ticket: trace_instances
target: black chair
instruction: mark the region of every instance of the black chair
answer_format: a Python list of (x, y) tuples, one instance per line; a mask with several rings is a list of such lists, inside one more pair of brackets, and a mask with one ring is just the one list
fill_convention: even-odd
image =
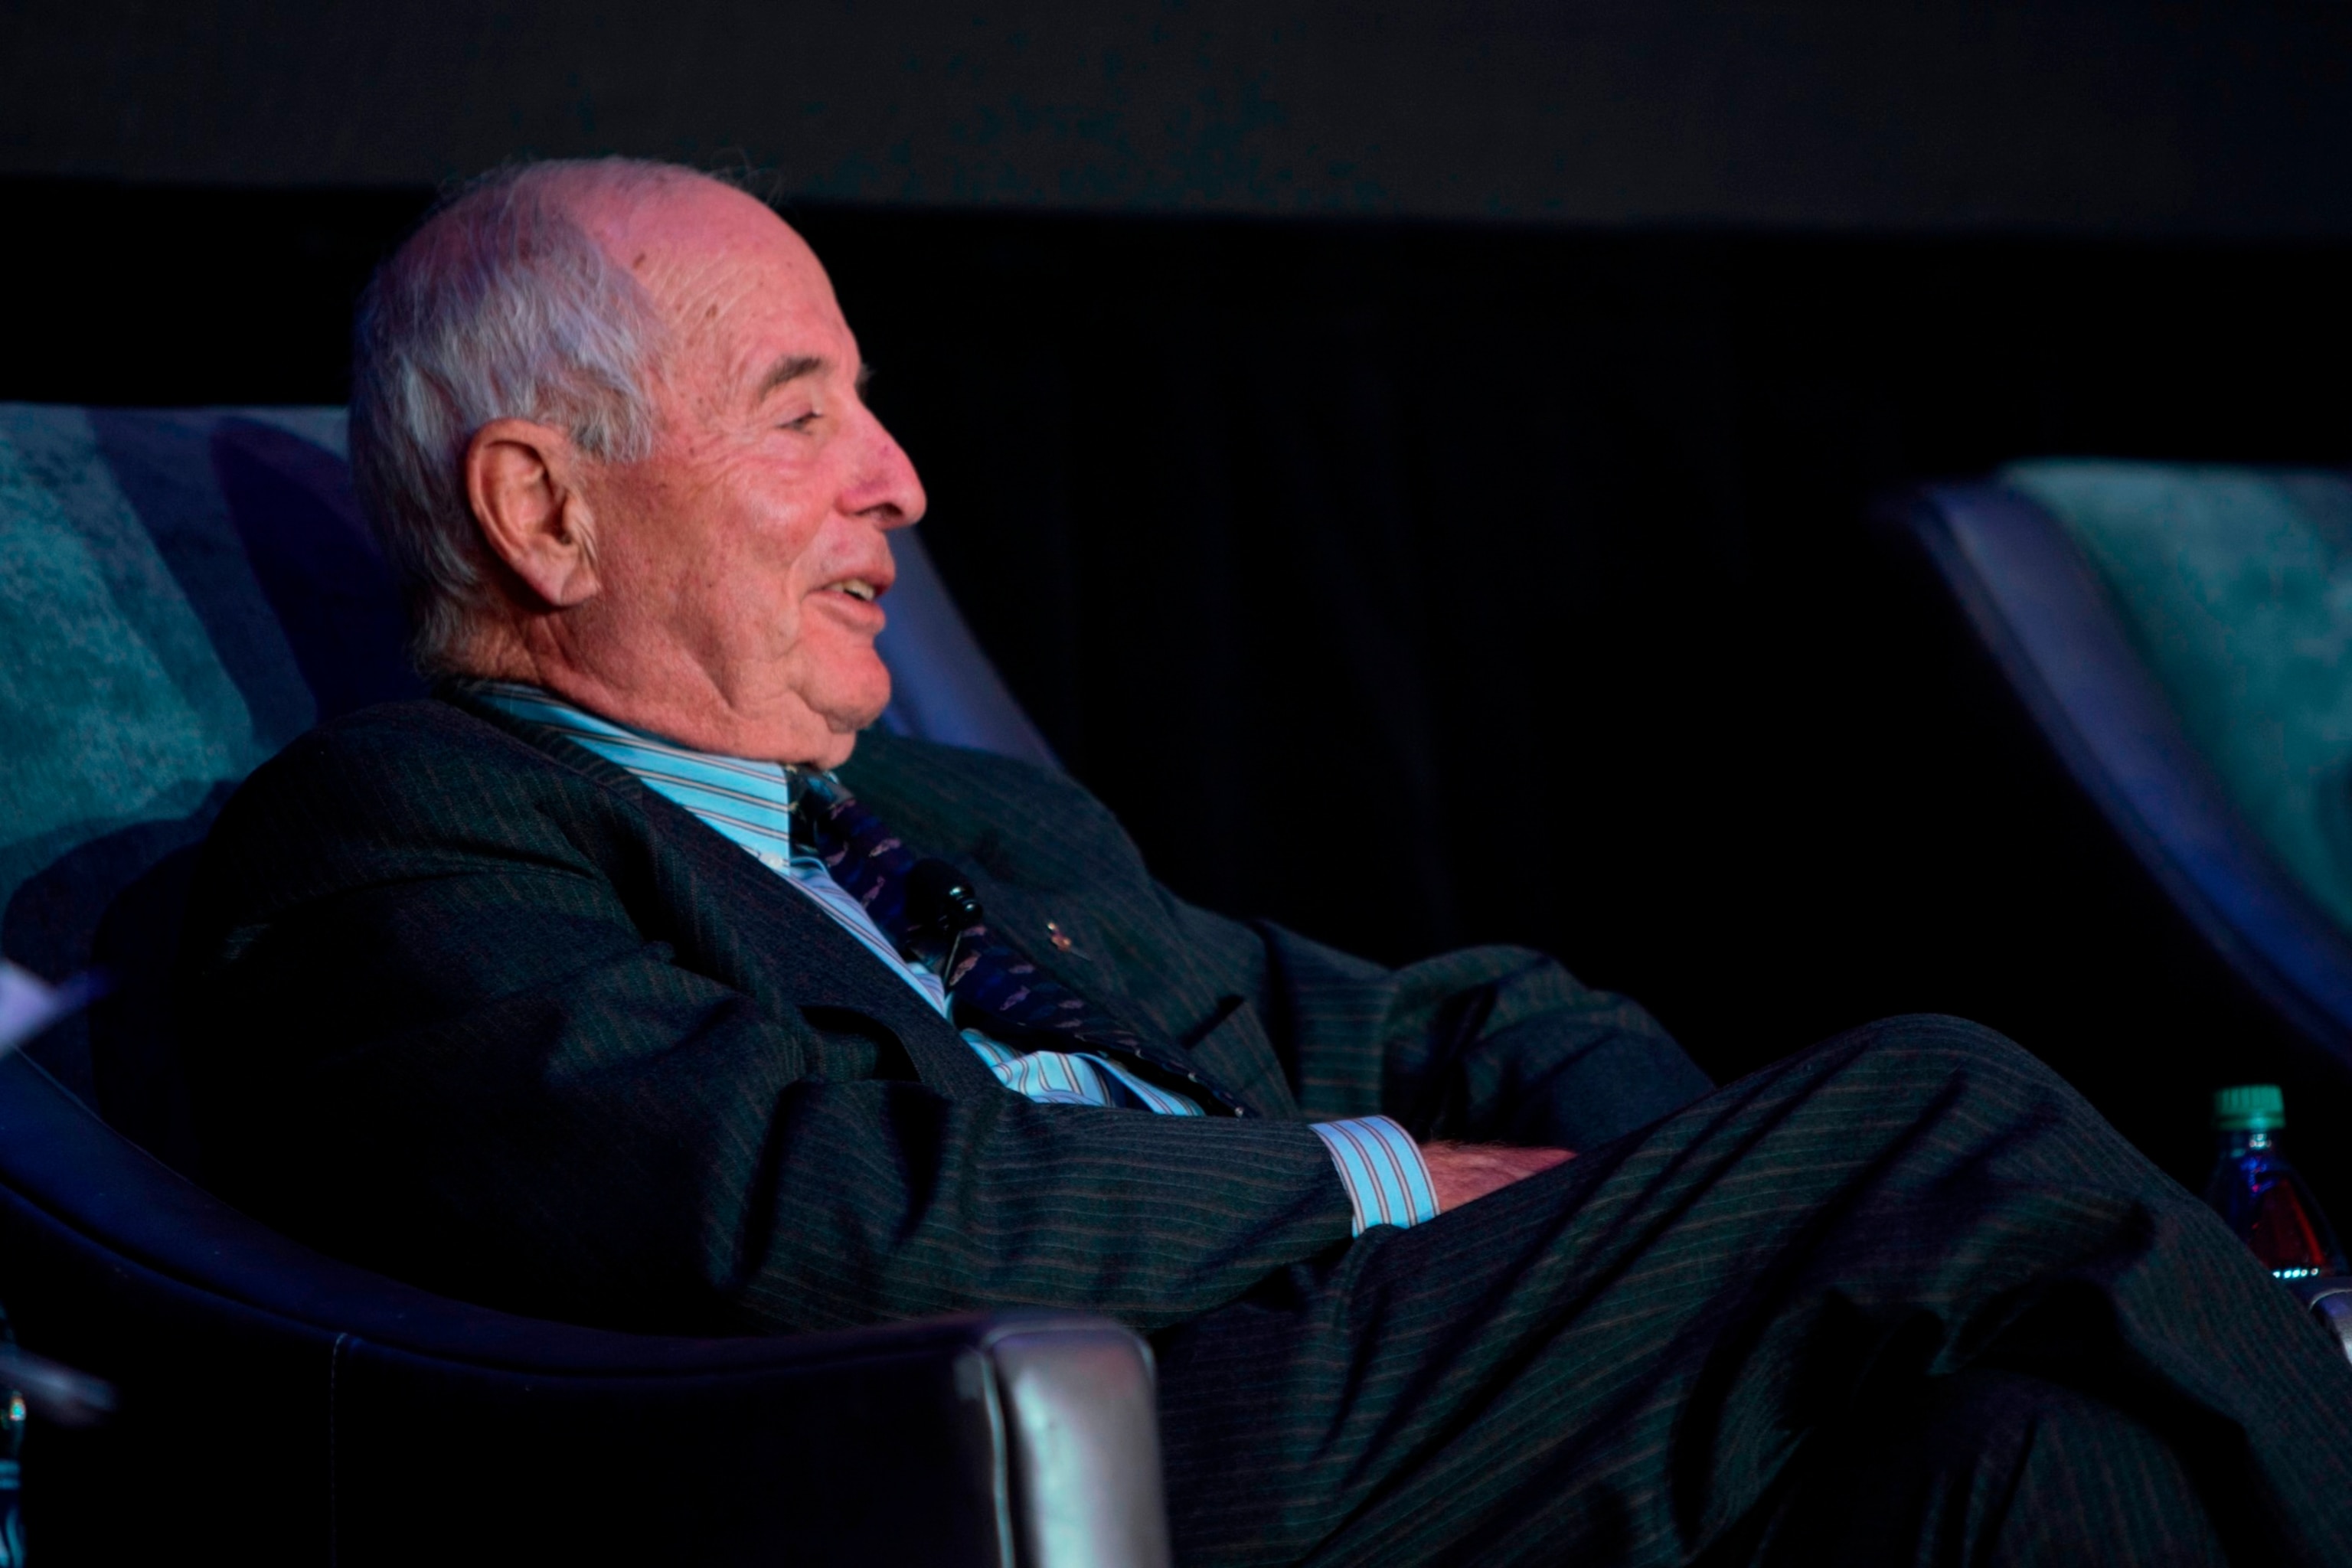
[[(2152, 890), (2200, 939), (2207, 960), (2273, 1019), (2290, 1047), (2284, 1062), (2323, 1106), (2339, 1115), (2352, 1084), (2352, 938), (2249, 819), (2212, 760), (2187, 733), (2171, 693), (2151, 668), (2130, 607), (2061, 518), (2032, 491), (2028, 479), (2094, 481), (2116, 465), (2083, 465), (2074, 476), (2049, 464), (1985, 481), (1927, 486), (1882, 504), (1881, 526), (1929, 564), (1965, 626), (2033, 731), (2146, 879), (2135, 898)], [(2322, 1279), (2293, 1285), (2352, 1354), (2352, 1280)], [(2180, 487), (2247, 481), (2246, 475), (2186, 470), (2151, 476)], [(2273, 1065), (2250, 1051), (2248, 1075), (2268, 1075)]]
[[(26, 1347), (110, 1380), (119, 1413), (88, 1430), (33, 1426), (26, 1444), (26, 1521), (43, 1563), (160, 1562), (193, 1555), (247, 1563), (538, 1562), (1158, 1565), (1169, 1561), (1149, 1347), (1114, 1322), (1055, 1313), (961, 1318), (791, 1339), (667, 1339), (530, 1321), (434, 1296), (310, 1252), (211, 1197), (196, 1182), (162, 990), (192, 849), (242, 772), (320, 717), (411, 689), (383, 569), (352, 508), (335, 411), (130, 413), (0, 406), (0, 533), (43, 591), (0, 601), (0, 633), (43, 652), (0, 683), (0, 721), (34, 740), (10, 762), (21, 820), (0, 825), (6, 955), (53, 978), (95, 959), (116, 973), (114, 994), (0, 1067), (0, 1293)], [(894, 728), (1052, 762), (971, 639), (912, 539), (905, 534), (885, 652), (899, 686)]]

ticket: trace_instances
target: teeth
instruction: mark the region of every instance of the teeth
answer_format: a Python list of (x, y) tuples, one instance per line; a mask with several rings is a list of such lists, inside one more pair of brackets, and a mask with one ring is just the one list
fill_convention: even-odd
[(850, 579), (837, 584), (840, 590), (863, 601), (873, 602), (877, 596), (876, 589), (868, 583), (861, 579)]

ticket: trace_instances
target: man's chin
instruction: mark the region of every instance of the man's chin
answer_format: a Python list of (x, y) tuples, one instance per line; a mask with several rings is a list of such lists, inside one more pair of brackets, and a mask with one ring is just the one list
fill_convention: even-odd
[(887, 671), (879, 671), (879, 680), (858, 683), (855, 689), (822, 693), (823, 700), (809, 704), (835, 735), (851, 738), (877, 722), (888, 706), (892, 689)]
[(832, 734), (810, 754), (800, 759), (800, 765), (820, 772), (830, 772), (842, 766), (849, 761), (856, 748), (857, 734), (854, 731)]
[(856, 657), (810, 660), (803, 663), (790, 689), (802, 715), (802, 723), (813, 719), (824, 729), (824, 740), (813, 746), (805, 739), (803, 745), (829, 756), (837, 750), (839, 757), (831, 763), (817, 755), (793, 759), (828, 767), (846, 757), (857, 733), (877, 722), (893, 695), (889, 673), (869, 645), (857, 650)]

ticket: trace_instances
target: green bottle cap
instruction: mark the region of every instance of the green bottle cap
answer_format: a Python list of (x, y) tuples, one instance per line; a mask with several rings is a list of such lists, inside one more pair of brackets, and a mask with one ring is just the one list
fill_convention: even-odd
[(2253, 1131), (2280, 1129), (2284, 1126), (2284, 1100), (2279, 1086), (2272, 1084), (2252, 1084), (2217, 1089), (2213, 1097), (2213, 1126), (2217, 1131)]

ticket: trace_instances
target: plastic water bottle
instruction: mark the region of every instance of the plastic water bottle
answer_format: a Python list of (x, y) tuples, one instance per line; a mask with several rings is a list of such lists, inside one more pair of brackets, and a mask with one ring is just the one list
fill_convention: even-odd
[(2285, 1122), (2282, 1090), (2276, 1085), (2258, 1084), (2222, 1089), (2215, 1093), (2212, 1110), (2219, 1153), (2204, 1197), (2278, 1279), (2295, 1279), (2352, 1273), (2337, 1238), (2310, 1190), (2284, 1154), (2279, 1140)]

